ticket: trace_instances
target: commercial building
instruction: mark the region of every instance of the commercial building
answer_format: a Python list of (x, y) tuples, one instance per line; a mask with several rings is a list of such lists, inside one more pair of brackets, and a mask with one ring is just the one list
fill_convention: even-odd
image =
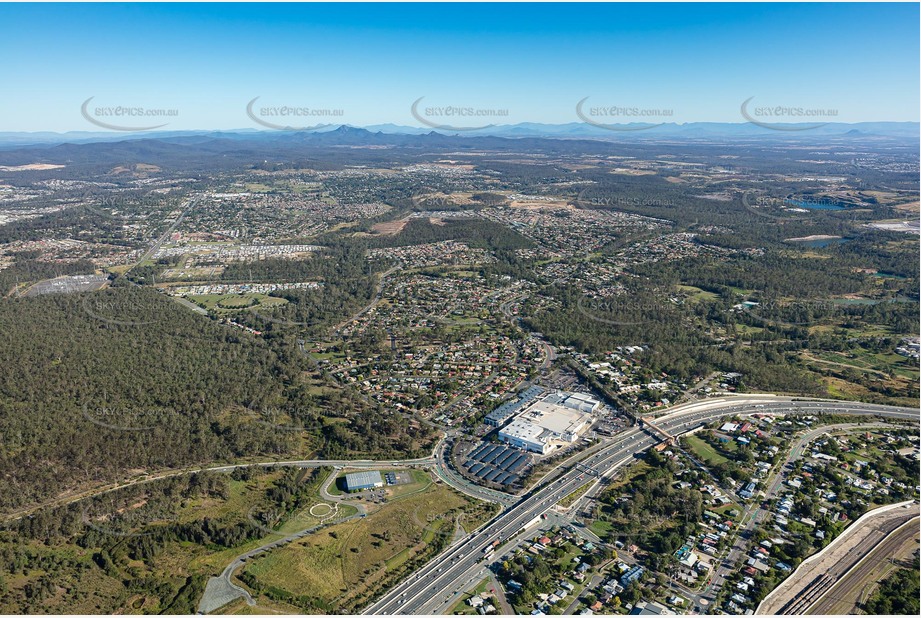
[(544, 430), (539, 426), (531, 423), (525, 420), (517, 419), (511, 423), (500, 431), (498, 435), (499, 439), (512, 446), (533, 452), (544, 454), (552, 450), (552, 446), (548, 440), (544, 439)]
[(347, 491), (358, 491), (373, 488), (383, 487), (384, 483), (383, 479), (379, 471), (364, 471), (347, 474), (345, 477), (345, 487)]
[(593, 420), (592, 414), (600, 407), (601, 403), (586, 395), (578, 393), (552, 393), (530, 404), (509, 424), (498, 432), (499, 439), (515, 447), (542, 454), (548, 453), (561, 444), (576, 442), (578, 438), (591, 424)]
[(535, 386), (531, 386), (519, 394), (517, 399), (509, 401), (501, 405), (487, 415), (484, 420), (487, 425), (495, 427), (499, 427), (510, 418), (520, 411), (522, 408), (544, 392), (543, 388)]
[(588, 395), (581, 393), (558, 392), (551, 394), (544, 398), (544, 401), (549, 404), (559, 405), (589, 414), (595, 413), (600, 407), (601, 403)]

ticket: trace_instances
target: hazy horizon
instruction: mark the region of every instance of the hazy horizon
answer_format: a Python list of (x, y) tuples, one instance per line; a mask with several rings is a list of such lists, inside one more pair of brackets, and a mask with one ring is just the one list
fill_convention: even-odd
[(665, 11), (654, 5), (570, 5), (456, 4), (235, 5), (155, 4), (2, 5), (0, 13), (7, 30), (0, 50), (19, 60), (0, 69), (7, 92), (0, 132), (58, 132), (157, 127), (171, 131), (236, 130), (323, 124), (370, 126), (388, 123), (423, 128), (438, 125), (465, 130), (491, 124), (596, 122), (611, 125), (637, 123), (747, 122), (745, 112), (767, 122), (919, 122), (918, 4), (673, 4)]

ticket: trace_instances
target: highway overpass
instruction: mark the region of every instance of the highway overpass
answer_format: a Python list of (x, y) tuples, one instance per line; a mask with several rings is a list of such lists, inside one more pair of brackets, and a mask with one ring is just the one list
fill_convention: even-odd
[[(522, 527), (545, 514), (560, 500), (586, 483), (584, 468), (574, 466), (561, 476), (532, 490), (498, 515), (487, 525), (449, 547), (366, 609), (365, 614), (440, 614), (450, 607), (484, 567), (483, 550), (495, 540), (506, 541), (519, 533)], [(658, 428), (669, 435), (677, 436), (722, 417), (757, 413), (798, 414), (804, 415), (826, 413), (866, 416), (880, 416), (918, 422), (920, 410), (854, 402), (810, 400), (788, 397), (764, 396), (738, 396), (703, 401), (677, 406), (654, 420)], [(659, 442), (660, 436), (632, 427), (618, 434), (607, 446), (581, 461), (582, 465), (609, 475), (632, 460), (634, 456)], [(502, 555), (500, 549), (491, 560)]]

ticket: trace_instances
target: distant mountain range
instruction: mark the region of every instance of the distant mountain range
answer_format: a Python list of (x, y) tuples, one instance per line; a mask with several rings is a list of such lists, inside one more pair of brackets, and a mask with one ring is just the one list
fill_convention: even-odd
[(403, 135), (410, 136), (438, 134), (459, 137), (478, 137), (489, 136), (511, 138), (599, 139), (617, 141), (676, 139), (699, 140), (734, 138), (776, 140), (796, 140), (814, 137), (858, 137), (921, 138), (921, 124), (914, 122), (880, 122), (809, 124), (793, 124), (777, 125), (783, 130), (774, 130), (750, 123), (729, 123), (697, 122), (681, 124), (669, 123), (654, 126), (639, 124), (613, 124), (607, 129), (586, 123), (574, 122), (563, 124), (522, 123), (509, 125), (496, 125), (473, 131), (455, 131), (387, 124), (372, 125), (360, 128), (347, 125), (323, 125), (309, 131), (279, 131), (248, 128), (223, 131), (206, 130), (192, 131), (107, 132), (73, 131), (64, 133), (44, 132), (0, 132), (0, 148), (6, 149), (34, 145), (49, 145), (120, 141), (128, 139), (212, 138), (255, 140), (262, 138), (275, 140), (282, 136), (304, 136), (312, 134), (334, 133), (341, 137), (345, 128), (351, 137), (381, 135), (396, 136)]

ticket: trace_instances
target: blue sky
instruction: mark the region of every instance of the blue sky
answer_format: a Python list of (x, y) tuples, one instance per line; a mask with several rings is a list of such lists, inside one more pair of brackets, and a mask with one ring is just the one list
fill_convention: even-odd
[[(100, 130), (81, 116), (80, 105), (92, 95), (92, 105), (177, 109), (166, 129), (261, 128), (246, 115), (246, 103), (259, 95), (259, 105), (342, 110), (331, 122), (364, 125), (388, 122), (422, 126), (409, 112), (412, 102), (424, 96), (424, 106), (452, 106), (509, 110), (498, 122), (575, 122), (577, 102), (588, 96), (592, 105), (672, 110), (669, 120), (742, 122), (739, 105), (751, 96), (757, 104), (837, 110), (836, 121), (919, 120), (919, 8), (917, 4), (566, 4), (412, 4), (268, 5), (264, 4), (4, 5), (0, 5), (0, 81), (4, 92), (1, 131)], [(126, 124), (152, 124), (146, 119), (121, 119)]]

